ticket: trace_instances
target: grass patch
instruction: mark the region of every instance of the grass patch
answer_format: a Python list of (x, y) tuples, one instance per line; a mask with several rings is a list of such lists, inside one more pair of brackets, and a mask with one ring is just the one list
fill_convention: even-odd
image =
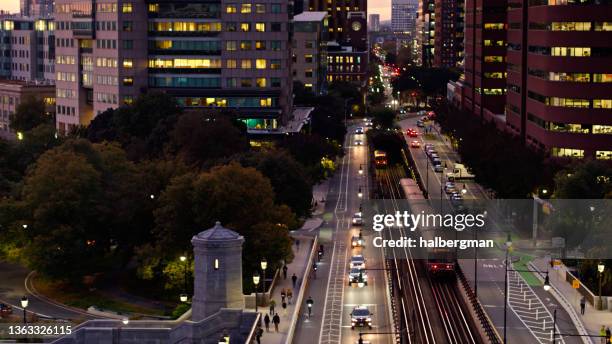
[(330, 212), (323, 214), (323, 220), (328, 222), (332, 220), (334, 214)]
[[(515, 256), (519, 255), (519, 260), (513, 264), (513, 268), (517, 270), (530, 270), (529, 263), (535, 258), (529, 255), (517, 253)], [(542, 282), (531, 272), (518, 272), (528, 285), (533, 286), (541, 286)]]
[(136, 313), (159, 316), (165, 313), (158, 309), (151, 309), (121, 301), (109, 298), (96, 291), (91, 291), (84, 288), (76, 287), (66, 283), (53, 281), (39, 277), (34, 281), (35, 286), (39, 293), (57, 302), (73, 307), (85, 310), (91, 306), (95, 306), (100, 309), (121, 313)]
[(439, 141), (438, 137), (435, 135), (431, 133), (425, 133), (427, 134), (422, 134), (422, 137), (427, 140), (435, 141)]

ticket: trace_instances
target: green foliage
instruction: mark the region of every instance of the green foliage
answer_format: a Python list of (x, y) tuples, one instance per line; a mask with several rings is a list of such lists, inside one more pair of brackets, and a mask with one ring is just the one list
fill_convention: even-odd
[(395, 164), (403, 162), (402, 151), (406, 146), (405, 141), (400, 132), (392, 130), (371, 129), (366, 132), (367, 138), (372, 150), (381, 150), (386, 152), (390, 164)]
[(278, 145), (287, 150), (297, 161), (303, 165), (312, 183), (316, 183), (326, 178), (326, 169), (321, 164), (322, 159), (325, 158), (332, 160), (338, 155), (342, 154), (340, 147), (332, 141), (323, 138), (317, 135), (311, 135), (298, 134), (285, 137)]
[(173, 319), (177, 319), (191, 308), (191, 305), (187, 303), (179, 303), (173, 311), (172, 310), (171, 316)]
[(165, 278), (165, 282), (164, 289), (171, 291), (176, 295), (182, 292), (187, 292), (191, 290), (191, 286), (193, 282), (194, 261), (192, 258), (187, 262), (181, 262), (178, 256), (174, 259), (169, 260), (162, 270)]
[(378, 107), (380, 108), (372, 109), (370, 113), (373, 118), (373, 125), (378, 128), (385, 129), (390, 129), (395, 127), (396, 114), (395, 111), (385, 107)]
[(50, 115), (45, 113), (45, 105), (42, 99), (34, 96), (26, 96), (17, 107), (15, 112), (10, 119), (10, 128), (17, 132), (24, 132), (29, 131), (40, 125), (47, 124), (54, 125), (54, 118)]
[(555, 179), (555, 188), (554, 197), (562, 199), (589, 199), (612, 198), (612, 167), (604, 162), (591, 160), (592, 161), (580, 162), (556, 174)]
[(410, 90), (421, 89), (426, 95), (446, 94), (446, 86), (449, 80), (458, 80), (459, 74), (451, 69), (439, 68), (411, 67), (406, 67), (406, 70), (401, 72), (400, 76), (392, 81), (394, 92)]

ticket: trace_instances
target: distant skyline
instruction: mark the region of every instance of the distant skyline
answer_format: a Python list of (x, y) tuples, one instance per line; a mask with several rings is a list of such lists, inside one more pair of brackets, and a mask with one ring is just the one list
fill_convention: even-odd
[[(380, 14), (380, 21), (389, 20), (391, 16), (390, 9), (390, 0), (376, 0), (368, 2), (368, 14)], [(8, 11), (14, 13), (19, 12), (19, 0), (0, 0), (0, 10)]]

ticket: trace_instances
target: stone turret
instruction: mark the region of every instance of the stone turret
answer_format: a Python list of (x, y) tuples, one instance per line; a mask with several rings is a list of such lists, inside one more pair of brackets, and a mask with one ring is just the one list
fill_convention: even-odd
[(244, 309), (244, 303), (242, 280), (242, 245), (244, 241), (244, 237), (233, 231), (222, 226), (219, 221), (213, 227), (194, 236), (191, 241), (194, 248), (195, 269), (194, 292), (192, 307), (192, 321), (199, 321), (217, 312), (222, 308), (231, 308)]

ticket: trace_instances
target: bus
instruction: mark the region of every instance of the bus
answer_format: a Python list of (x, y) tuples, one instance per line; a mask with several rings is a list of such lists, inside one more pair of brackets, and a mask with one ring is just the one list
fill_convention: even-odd
[(375, 150), (374, 152), (374, 156), (375, 166), (378, 168), (386, 167), (388, 163), (387, 158), (387, 153), (381, 150)]

